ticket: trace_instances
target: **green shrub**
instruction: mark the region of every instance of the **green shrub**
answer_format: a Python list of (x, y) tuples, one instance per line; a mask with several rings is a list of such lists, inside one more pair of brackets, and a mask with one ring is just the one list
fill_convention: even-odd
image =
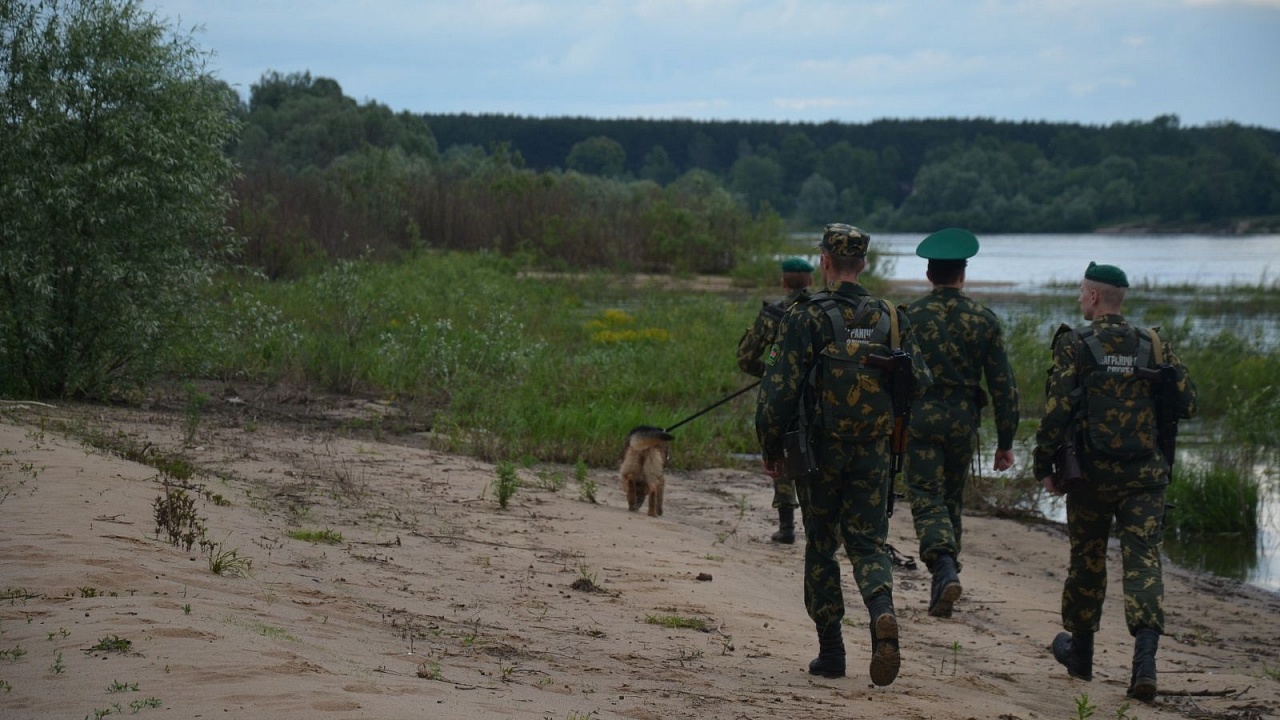
[(234, 166), (223, 150), (237, 129), (235, 91), (205, 73), (206, 53), (135, 0), (97, 1), (68, 3), (6, 2), (0, 30), (0, 117), (0, 219), (0, 395), (107, 397), (136, 388), (151, 377), (165, 348), (188, 320), (197, 293), (234, 241), (225, 224)]

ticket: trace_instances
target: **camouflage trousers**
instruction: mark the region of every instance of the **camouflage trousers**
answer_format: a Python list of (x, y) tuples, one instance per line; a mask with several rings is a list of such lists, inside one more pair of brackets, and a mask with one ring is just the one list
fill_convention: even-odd
[(1131, 635), (1141, 628), (1151, 628), (1163, 634), (1163, 586), (1161, 556), (1165, 502), (1164, 487), (1133, 489), (1105, 487), (1086, 487), (1067, 495), (1067, 523), (1070, 540), (1070, 558), (1067, 578), (1064, 585), (1061, 608), (1063, 627), (1072, 632), (1099, 630), (1107, 584), (1106, 552), (1113, 519), (1120, 542), (1123, 573), (1122, 580), (1126, 624)]
[(776, 509), (781, 508), (794, 508), (799, 506), (799, 502), (795, 483), (792, 479), (782, 476), (774, 481), (774, 492), (773, 496), (772, 507)]
[(950, 555), (958, 559), (962, 545), (962, 520), (965, 490), (975, 449), (976, 433), (960, 425), (957, 432), (944, 437), (932, 436), (925, 438), (912, 437), (908, 442), (904, 470), (905, 482), (915, 530), (919, 543), (919, 555), (929, 568), (940, 555)]
[(800, 482), (797, 486), (806, 536), (804, 590), (806, 609), (817, 627), (824, 628), (841, 621), (845, 614), (840, 567), (836, 554), (842, 542), (852, 565), (853, 577), (865, 604), (876, 594), (892, 591), (892, 563), (885, 544), (888, 529), (887, 502), (891, 467), (888, 440), (883, 439), (857, 444), (844, 444), (820, 449), (821, 476), (814, 480)]

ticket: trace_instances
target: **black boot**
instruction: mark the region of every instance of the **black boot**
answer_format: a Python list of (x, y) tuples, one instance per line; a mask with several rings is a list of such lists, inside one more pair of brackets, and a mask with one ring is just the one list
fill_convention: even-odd
[(888, 591), (874, 596), (868, 604), (872, 643), (872, 656), (869, 673), (874, 684), (884, 686), (891, 684), (896, 678), (900, 668), (899, 630), (891, 596)]
[(954, 555), (941, 555), (931, 564), (932, 578), (931, 594), (928, 614), (934, 617), (947, 618), (951, 617), (954, 604), (963, 591), (959, 580)]
[(828, 627), (819, 629), (818, 634), (820, 649), (819, 655), (809, 664), (809, 674), (830, 678), (844, 677), (846, 673), (846, 656), (842, 636), (840, 623), (836, 622)]
[(1143, 628), (1136, 631), (1131, 681), (1127, 695), (1144, 702), (1151, 702), (1155, 697), (1157, 690), (1156, 655), (1158, 649), (1159, 633), (1154, 629)]
[(1094, 644), (1092, 630), (1073, 633), (1059, 633), (1055, 638), (1051, 646), (1054, 657), (1060, 663), (1066, 667), (1070, 676), (1087, 681), (1092, 681), (1092, 664)]
[(771, 537), (772, 542), (784, 544), (793, 544), (796, 540), (794, 520), (794, 508), (786, 506), (778, 508), (779, 520), (779, 529)]

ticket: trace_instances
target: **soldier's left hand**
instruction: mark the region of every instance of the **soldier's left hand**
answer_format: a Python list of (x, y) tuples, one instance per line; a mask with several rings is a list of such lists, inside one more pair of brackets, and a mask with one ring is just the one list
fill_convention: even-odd
[(1061, 495), (1064, 493), (1057, 486), (1056, 482), (1052, 476), (1045, 476), (1042, 481), (1045, 490), (1055, 495)]
[(782, 476), (781, 467), (781, 463), (777, 462), (772, 462), (768, 460), (762, 459), (762, 465), (765, 473), (773, 480), (777, 480)]

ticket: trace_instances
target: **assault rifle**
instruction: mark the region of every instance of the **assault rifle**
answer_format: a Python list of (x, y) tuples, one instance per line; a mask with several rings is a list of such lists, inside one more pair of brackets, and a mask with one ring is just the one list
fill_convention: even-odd
[[(891, 452), (892, 468), (891, 477), (896, 478), (902, 472), (910, 422), (910, 408), (915, 379), (911, 355), (900, 349), (895, 349), (890, 356), (876, 355), (868, 355), (868, 362), (885, 370), (890, 388), (893, 410), (893, 428), (891, 436)], [(888, 498), (887, 515), (892, 517), (897, 494), (893, 489), (893, 483), (891, 479)]]
[(1172, 481), (1178, 430), (1178, 418), (1176, 409), (1177, 399), (1177, 372), (1174, 366), (1166, 363), (1154, 368), (1138, 368), (1136, 374), (1141, 378), (1152, 382), (1157, 426), (1157, 444), (1169, 467), (1169, 480)]

